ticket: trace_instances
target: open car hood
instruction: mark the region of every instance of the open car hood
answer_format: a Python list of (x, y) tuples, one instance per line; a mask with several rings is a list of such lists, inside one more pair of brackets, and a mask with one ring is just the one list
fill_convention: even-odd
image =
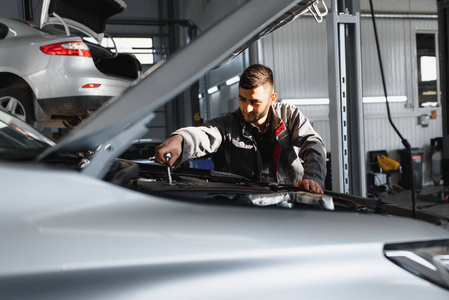
[(74, 28), (96, 39), (100, 42), (104, 35), (104, 32), (107, 20), (114, 15), (122, 12), (127, 6), (125, 2), (121, 0), (44, 0), (42, 10), (40, 24), (41, 28), (46, 25), (51, 24), (57, 24), (65, 26), (67, 34), (69, 31), (68, 27)]
[(165, 61), (160, 62), (144, 74), (127, 90), (121, 95), (111, 99), (69, 133), (54, 147), (49, 149), (39, 156), (37, 160), (45, 160), (59, 155), (90, 152), (89, 161), (81, 170), (86, 175), (103, 178), (114, 161), (119, 156), (130, 146), (132, 141), (141, 137), (148, 131), (147, 125), (154, 116), (153, 111), (169, 101), (190, 86), (208, 71), (226, 61), (250, 45), (254, 41), (282, 26), (302, 13), (307, 11), (310, 6), (318, 4), (319, 0), (253, 0), (245, 3), (231, 14), (202, 34), (190, 44), (172, 55)]

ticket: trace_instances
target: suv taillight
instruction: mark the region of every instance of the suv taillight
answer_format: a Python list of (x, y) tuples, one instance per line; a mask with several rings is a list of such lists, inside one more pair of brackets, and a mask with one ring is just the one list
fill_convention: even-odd
[(75, 41), (71, 42), (67, 42), (54, 44), (40, 47), (41, 51), (42, 51), (47, 54), (52, 55), (67, 55), (72, 56), (91, 57), (91, 55), (90, 51), (88, 47), (84, 42), (80, 41)]

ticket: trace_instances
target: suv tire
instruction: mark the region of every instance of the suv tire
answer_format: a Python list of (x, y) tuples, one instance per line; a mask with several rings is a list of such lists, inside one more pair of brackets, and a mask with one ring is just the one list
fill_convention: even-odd
[(31, 94), (28, 92), (23, 90), (11, 88), (0, 89), (0, 109), (4, 110), (8, 112), (18, 118), (28, 123), (33, 123), (35, 119), (33, 107)]

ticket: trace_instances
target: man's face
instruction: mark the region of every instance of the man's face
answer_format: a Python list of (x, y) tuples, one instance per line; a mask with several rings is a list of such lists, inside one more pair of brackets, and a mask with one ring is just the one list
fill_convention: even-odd
[(246, 122), (253, 123), (256, 125), (261, 125), (265, 123), (268, 112), (271, 105), (275, 102), (277, 98), (277, 94), (273, 92), (273, 88), (270, 84), (266, 84), (252, 89), (244, 89), (239, 86), (239, 103), (240, 109)]

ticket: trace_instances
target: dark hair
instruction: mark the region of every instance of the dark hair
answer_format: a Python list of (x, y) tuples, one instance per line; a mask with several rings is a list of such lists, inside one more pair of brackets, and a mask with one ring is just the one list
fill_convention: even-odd
[(252, 89), (268, 83), (272, 86), (274, 85), (273, 74), (272, 70), (264, 65), (258, 64), (254, 64), (247, 68), (243, 73), (240, 79), (239, 87), (246, 89)]

